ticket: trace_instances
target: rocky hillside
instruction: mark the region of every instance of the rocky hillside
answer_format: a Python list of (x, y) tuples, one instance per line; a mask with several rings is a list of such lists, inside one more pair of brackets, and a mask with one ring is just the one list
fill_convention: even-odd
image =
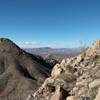
[(60, 64), (56, 64), (53, 69), (50, 77), (46, 79), (42, 86), (34, 93), (27, 96), (27, 100), (100, 100), (100, 40), (99, 40), (94, 44), (93, 44), (91, 48), (89, 48), (81, 54), (77, 56), (71, 58), (63, 59), (61, 63)]
[(14, 43), (11, 40), (3, 38), (0, 38), (0, 100), (25, 100), (28, 94), (30, 94), (35, 91), (36, 91), (39, 86), (44, 82), (45, 78), (49, 77), (50, 71), (51, 66), (47, 63), (39, 56), (32, 55), (28, 53), (27, 53), (21, 49)]

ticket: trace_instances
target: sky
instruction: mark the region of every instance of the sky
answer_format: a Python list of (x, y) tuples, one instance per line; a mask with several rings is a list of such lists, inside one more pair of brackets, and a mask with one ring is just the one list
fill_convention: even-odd
[(74, 48), (72, 47), (78, 47), (82, 44), (86, 46), (87, 46), (94, 42), (95, 40), (100, 39), (100, 0), (0, 0), (0, 37), (8, 38), (15, 42), (16, 43), (21, 47), (28, 47), (26, 48), (33, 47), (55, 47), (59, 48), (68, 47)]

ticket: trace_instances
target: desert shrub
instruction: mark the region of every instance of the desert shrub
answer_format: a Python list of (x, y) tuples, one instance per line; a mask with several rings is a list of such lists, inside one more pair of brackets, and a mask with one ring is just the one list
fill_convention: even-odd
[(53, 86), (53, 85), (49, 83), (48, 85), (47, 83), (45, 90), (50, 92), (50, 93), (55, 91), (55, 86)]

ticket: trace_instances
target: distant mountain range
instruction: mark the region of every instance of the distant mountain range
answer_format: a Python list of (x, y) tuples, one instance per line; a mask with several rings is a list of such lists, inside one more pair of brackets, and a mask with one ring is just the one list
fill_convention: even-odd
[(69, 54), (76, 53), (80, 52), (80, 48), (54, 48), (46, 47), (42, 47), (40, 48), (23, 48), (28, 52), (38, 54), (49, 54), (47, 53), (56, 54)]
[[(46, 47), (43, 47), (39, 48), (24, 48), (24, 50), (28, 52), (33, 54), (40, 55), (43, 57), (47, 56), (48, 55), (56, 56), (56, 58), (62, 59), (67, 57), (74, 56), (80, 53), (81, 51), (81, 49), (79, 48), (54, 48)], [(54, 58), (54, 57), (53, 56), (53, 58)]]

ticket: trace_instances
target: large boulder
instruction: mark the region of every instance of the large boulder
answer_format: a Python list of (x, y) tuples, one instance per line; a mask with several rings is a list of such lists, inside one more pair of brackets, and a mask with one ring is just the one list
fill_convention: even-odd
[(99, 94), (97, 94), (95, 99), (93, 100), (100, 100), (100, 87), (98, 93)]
[(56, 91), (55, 92), (50, 99), (51, 100), (66, 100), (66, 97), (70, 96), (69, 95), (67, 91), (60, 87), (57, 87)]

